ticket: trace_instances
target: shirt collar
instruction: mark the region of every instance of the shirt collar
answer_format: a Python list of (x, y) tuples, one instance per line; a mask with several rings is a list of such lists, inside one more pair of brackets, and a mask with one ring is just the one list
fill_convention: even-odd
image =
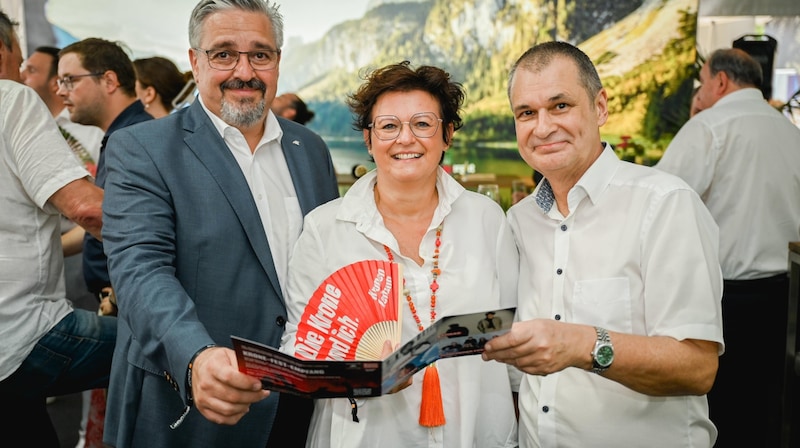
[(716, 107), (718, 105), (722, 105), (738, 101), (746, 100), (750, 101), (755, 100), (760, 100), (767, 101), (763, 99), (763, 94), (760, 89), (754, 88), (742, 88), (742, 89), (732, 92), (720, 98), (712, 107)]
[[(277, 119), (269, 108), (265, 122), (265, 127), (263, 135), (259, 143), (256, 147), (258, 148), (263, 144), (275, 140), (279, 142), (283, 135), (283, 132)], [(224, 139), (227, 132), (235, 132), (241, 134), (241, 131), (235, 127), (227, 123), (218, 116), (209, 110), (203, 101), (202, 96), (198, 96), (198, 100), (217, 131)]]
[(142, 102), (137, 99), (128, 106), (114, 119), (105, 133), (105, 137), (106, 139), (115, 131), (131, 124), (130, 120), (140, 113), (146, 113)]
[[(603, 150), (600, 155), (571, 189), (568, 195), (568, 200), (571, 205), (569, 209), (574, 209), (583, 197), (588, 196), (593, 203), (597, 202), (610, 183), (620, 161), (610, 144), (603, 142)], [(545, 178), (536, 193), (535, 201), (544, 213), (549, 213), (555, 201), (554, 195), (549, 181)]]
[[(377, 170), (373, 169), (355, 182), (343, 197), (342, 204), (337, 213), (337, 219), (356, 223), (357, 228), (361, 231), (366, 233), (366, 229), (378, 223), (382, 225), (383, 221), (379, 214), (375, 203), (373, 190), (377, 180)], [(438, 191), (439, 201), (432, 222), (432, 227), (438, 226), (452, 209), (453, 202), (465, 191), (464, 187), (440, 167), (437, 171), (436, 187)]]

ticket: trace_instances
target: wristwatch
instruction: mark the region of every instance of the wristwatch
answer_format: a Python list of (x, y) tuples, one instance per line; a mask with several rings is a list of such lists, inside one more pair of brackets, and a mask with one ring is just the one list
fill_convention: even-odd
[(595, 327), (597, 338), (594, 348), (591, 354), (593, 361), (592, 372), (599, 374), (605, 372), (612, 364), (614, 357), (614, 352), (610, 337), (605, 329), (600, 327)]

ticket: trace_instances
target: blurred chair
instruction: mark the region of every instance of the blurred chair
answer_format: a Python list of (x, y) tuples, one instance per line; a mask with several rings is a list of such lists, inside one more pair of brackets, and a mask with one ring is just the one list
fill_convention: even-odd
[(737, 48), (746, 52), (756, 60), (761, 65), (763, 77), (761, 88), (762, 93), (765, 99), (769, 100), (772, 96), (772, 80), (774, 73), (774, 60), (777, 47), (777, 40), (769, 35), (745, 35), (733, 41), (733, 48)]

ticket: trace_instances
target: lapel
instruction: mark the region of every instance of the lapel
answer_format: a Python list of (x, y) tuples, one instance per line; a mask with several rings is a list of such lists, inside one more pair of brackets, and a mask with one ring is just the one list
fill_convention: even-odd
[(278, 297), (282, 297), (281, 290), (267, 238), (255, 203), (246, 180), (238, 164), (222, 138), (218, 133), (203, 109), (199, 101), (195, 101), (184, 116), (185, 143), (203, 164), (216, 182), (232, 207), (253, 249), (269, 279)]
[(314, 144), (295, 130), (292, 125), (287, 125), (288, 121), (278, 117), (283, 133), (281, 141), (281, 145), (284, 155), (303, 216), (304, 216), (316, 206), (317, 202), (312, 190), (315, 184), (314, 180), (310, 181), (304, 179), (312, 174), (311, 163), (309, 156), (308, 144)]

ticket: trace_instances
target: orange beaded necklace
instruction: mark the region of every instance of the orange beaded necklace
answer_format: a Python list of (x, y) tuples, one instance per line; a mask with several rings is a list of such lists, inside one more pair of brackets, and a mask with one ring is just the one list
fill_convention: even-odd
[[(443, 226), (441, 225), (436, 228), (436, 234), (435, 247), (433, 257), (433, 267), (431, 271), (433, 276), (430, 286), (431, 295), (430, 318), (430, 324), (436, 321), (436, 296), (439, 286), (437, 280), (441, 272), (439, 268), (439, 258), (441, 242), (441, 234)], [(406, 287), (404, 278), (404, 288), (403, 293), (405, 296), (410, 310), (420, 332), (424, 330), (421, 320), (417, 313), (410, 291)], [(384, 249), (390, 262), (394, 262), (394, 258), (392, 253), (388, 246), (384, 245)]]
[[(423, 381), (422, 394), (422, 401), (420, 407), (419, 425), (429, 427), (441, 426), (445, 424), (445, 420), (441, 395), (441, 389), (437, 370), (435, 364), (431, 364), (426, 369)], [(439, 225), (436, 229), (435, 249), (433, 255), (433, 267), (431, 271), (433, 276), (430, 286), (431, 295), (430, 314), (430, 324), (436, 321), (436, 308), (437, 292), (439, 288), (438, 279), (441, 272), (439, 265), (439, 258), (443, 225)], [(418, 314), (410, 292), (406, 286), (404, 278), (403, 283), (403, 292), (412, 315), (419, 331), (423, 331), (424, 327)], [(388, 246), (384, 245), (384, 249), (390, 262), (394, 262), (394, 257)]]

